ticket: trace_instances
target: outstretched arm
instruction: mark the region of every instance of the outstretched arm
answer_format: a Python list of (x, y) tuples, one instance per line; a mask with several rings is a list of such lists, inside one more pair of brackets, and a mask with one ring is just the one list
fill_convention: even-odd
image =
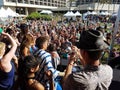
[(5, 72), (9, 72), (10, 71), (12, 67), (11, 62), (11, 60), (13, 57), (17, 48), (17, 45), (14, 39), (7, 33), (2, 32), (3, 35), (6, 36), (7, 36), (7, 39), (8, 37), (11, 42), (12, 47), (11, 48), (9, 52), (5, 55), (3, 57), (1, 61), (2, 70)]

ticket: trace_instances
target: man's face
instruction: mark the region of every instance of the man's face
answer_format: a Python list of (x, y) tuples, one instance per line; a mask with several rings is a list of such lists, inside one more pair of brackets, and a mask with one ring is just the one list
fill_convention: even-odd
[(49, 44), (49, 41), (46, 41), (43, 46), (45, 50), (46, 50)]

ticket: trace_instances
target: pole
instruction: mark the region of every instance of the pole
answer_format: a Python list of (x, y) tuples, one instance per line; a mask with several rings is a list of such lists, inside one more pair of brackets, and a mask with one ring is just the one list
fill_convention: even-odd
[(17, 2), (19, 1), (16, 0), (16, 16), (17, 14)]
[(115, 25), (113, 28), (112, 38), (110, 46), (110, 53), (108, 59), (109, 61), (110, 57), (110, 56), (112, 52), (115, 39), (115, 35), (116, 35), (119, 28), (119, 23), (120, 19), (119, 15), (120, 17), (120, 4), (119, 6), (119, 10), (118, 8), (117, 16), (116, 20)]

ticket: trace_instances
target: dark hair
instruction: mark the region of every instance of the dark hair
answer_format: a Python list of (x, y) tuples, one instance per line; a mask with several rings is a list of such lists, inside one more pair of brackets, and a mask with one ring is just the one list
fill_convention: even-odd
[(26, 34), (28, 31), (28, 25), (24, 23), (23, 22), (20, 26), (20, 28), (23, 34)]
[(20, 59), (19, 62), (18, 71), (20, 76), (24, 78), (26, 78), (28, 73), (29, 73), (31, 68), (34, 68), (38, 66), (39, 65), (39, 61), (33, 56), (31, 55), (27, 55), (29, 56), (25, 56), (24, 59)]
[(97, 60), (101, 57), (102, 53), (102, 49), (101, 51), (87, 51), (89, 58), (93, 60)]
[(52, 43), (50, 45), (49, 43), (48, 49), (51, 53), (51, 51), (56, 51), (56, 44)]
[(13, 30), (11, 28), (7, 28), (6, 31), (6, 33), (11, 34), (9, 35), (13, 34)]
[(27, 56), (23, 58), (20, 58), (18, 64), (19, 64), (18, 67), (18, 79), (19, 85), (21, 90), (26, 90), (26, 80), (28, 80), (28, 75), (30, 72), (31, 67), (32, 68), (36, 68), (39, 64), (39, 62), (34, 56), (30, 55)]
[(49, 37), (47, 36), (41, 36), (37, 38), (36, 41), (36, 45), (34, 45), (40, 49), (42, 49), (43, 45), (46, 41), (49, 41)]

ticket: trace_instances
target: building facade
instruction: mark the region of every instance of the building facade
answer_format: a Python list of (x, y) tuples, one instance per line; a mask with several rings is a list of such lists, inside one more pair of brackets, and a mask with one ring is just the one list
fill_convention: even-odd
[[(72, 4), (74, 5), (70, 5), (73, 6), (74, 10), (82, 10), (80, 11), (84, 10), (89, 11), (87, 10), (91, 11), (89, 10), (94, 11), (92, 10), (96, 11), (100, 11), (98, 12), (103, 11), (107, 11), (111, 13), (113, 12), (117, 12), (118, 8), (119, 8), (120, 0), (74, 0), (76, 1)], [(106, 2), (106, 3), (103, 2), (107, 1)], [(74, 7), (75, 5), (75, 9)]]
[[(76, 6), (80, 4), (85, 4), (96, 3), (100, 2), (100, 0), (76, 0)], [(120, 0), (107, 0), (108, 3), (113, 4), (120, 4)]]
[(101, 0), (73, 0), (75, 1), (69, 0), (0, 0), (0, 7), (4, 7), (6, 9), (8, 7), (12, 9), (14, 11), (20, 14), (28, 15), (29, 14), (32, 12), (38, 11), (38, 12), (45, 9), (46, 10), (50, 10), (54, 12), (59, 12), (57, 11), (64, 12), (62, 11), (67, 12), (68, 10), (77, 11), (85, 12), (88, 11), (99, 11), (97, 12), (104, 11), (109, 11), (110, 13), (115, 12), (117, 11), (120, 3), (120, 0), (107, 0), (109, 1), (108, 4), (103, 4), (98, 2)]
[[(110, 13), (117, 12), (119, 7), (120, 1), (120, 0), (69, 0), (66, 2), (66, 7), (60, 7), (54, 10), (61, 11), (69, 11), (67, 10), (76, 11), (80, 11), (82, 13), (89, 11), (95, 11), (99, 13), (99, 12), (104, 11), (108, 11)], [(103, 3), (105, 1), (107, 2), (105, 3)], [(100, 1), (104, 1), (102, 2), (100, 2)], [(71, 1), (73, 2), (70, 2)]]
[(5, 8), (9, 7), (13, 10), (20, 14), (24, 14), (27, 15), (31, 13), (32, 12), (36, 11), (40, 11), (44, 9), (50, 10), (55, 9), (57, 9), (59, 7), (66, 7), (66, 0), (0, 0), (0, 6)]

